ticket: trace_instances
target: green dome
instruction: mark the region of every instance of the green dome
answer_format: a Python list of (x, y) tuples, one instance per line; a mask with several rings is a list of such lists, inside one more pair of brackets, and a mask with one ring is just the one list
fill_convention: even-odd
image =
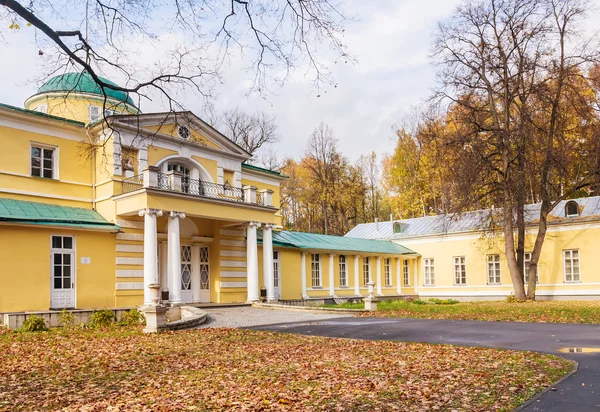
[[(94, 80), (90, 74), (86, 72), (80, 73), (67, 73), (53, 77), (41, 86), (38, 90), (38, 94), (50, 92), (79, 92), (93, 94), (103, 97), (102, 89)], [(126, 92), (105, 88), (105, 92), (106, 96), (128, 104), (136, 108), (133, 101)], [(98, 77), (104, 82), (111, 85), (117, 86), (115, 83), (102, 77)]]

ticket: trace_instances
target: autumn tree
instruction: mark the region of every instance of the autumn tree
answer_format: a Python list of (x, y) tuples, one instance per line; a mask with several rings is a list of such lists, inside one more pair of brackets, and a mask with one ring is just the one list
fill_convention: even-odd
[(457, 128), (446, 143), (463, 152), (452, 168), (464, 208), (484, 203), (501, 206), (505, 253), (516, 297), (522, 299), (526, 298), (523, 276), (526, 219), (525, 206), (528, 190), (537, 193), (541, 202), (534, 245), (531, 258), (528, 297), (534, 299), (537, 266), (547, 230), (548, 215), (558, 202), (598, 182), (599, 138), (597, 132), (598, 112), (593, 109), (597, 99), (588, 75), (590, 68), (598, 59), (598, 49), (593, 38), (586, 38), (578, 29), (590, 5), (584, 0), (480, 0), (462, 5), (450, 20), (439, 27), (433, 52), (439, 69), (440, 87), (436, 97), (448, 107), (451, 123)]

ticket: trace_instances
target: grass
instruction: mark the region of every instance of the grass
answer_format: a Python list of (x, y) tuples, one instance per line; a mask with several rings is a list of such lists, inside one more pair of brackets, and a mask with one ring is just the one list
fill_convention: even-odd
[(204, 329), (145, 336), (139, 329), (112, 328), (104, 330), (79, 330), (20, 333), (0, 330), (0, 410), (52, 410), (73, 411), (136, 410), (161, 411), (184, 410), (408, 410), (464, 410), (473, 411), (510, 410), (564, 375), (572, 366), (572, 362), (546, 354), (456, 346), (324, 338), (232, 329)]
[[(379, 302), (377, 312), (364, 313), (359, 316), (397, 317), (412, 318), (472, 320), (491, 321), (536, 322), (585, 324), (600, 324), (600, 302), (594, 301), (534, 301), (511, 303), (499, 301), (464, 302), (453, 304), (417, 304), (403, 300), (390, 302)], [(340, 305), (333, 306), (353, 309), (363, 309), (363, 304), (346, 304)]]

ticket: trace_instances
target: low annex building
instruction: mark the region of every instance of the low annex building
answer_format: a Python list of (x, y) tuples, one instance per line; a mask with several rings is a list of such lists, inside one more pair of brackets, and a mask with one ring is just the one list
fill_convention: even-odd
[[(442, 215), (364, 224), (359, 224), (344, 236), (350, 238), (388, 240), (410, 248), (419, 254), (412, 263), (405, 261), (403, 290), (413, 289), (412, 293), (421, 297), (452, 298), (463, 300), (479, 300), (502, 299), (514, 292), (504, 253), (504, 242), (502, 234), (489, 230), (493, 210), (482, 210), (451, 215)], [(597, 250), (597, 240), (600, 236), (600, 196), (561, 201), (548, 216), (548, 230), (539, 261), (536, 297), (543, 299), (600, 299), (600, 275), (596, 268), (600, 262)], [(524, 269), (525, 283), (528, 281), (528, 264), (535, 239), (540, 204), (526, 205), (526, 243)]]
[(0, 157), (0, 274), (4, 285), (0, 290), (0, 313), (68, 308), (90, 309), (134, 307), (151, 301), (150, 285), (160, 285), (161, 298), (169, 303), (242, 302), (258, 300), (264, 286), (269, 300), (365, 296), (369, 280), (374, 280), (379, 295), (395, 296), (414, 293), (401, 281), (402, 269), (419, 255), (404, 247), (385, 240), (348, 238), (281, 231), (280, 185), (286, 176), (246, 163), (252, 156), (191, 112), (142, 113), (127, 94), (110, 90), (102, 91), (86, 72), (64, 74), (50, 79), (21, 108), (0, 104), (0, 130), (3, 146)]

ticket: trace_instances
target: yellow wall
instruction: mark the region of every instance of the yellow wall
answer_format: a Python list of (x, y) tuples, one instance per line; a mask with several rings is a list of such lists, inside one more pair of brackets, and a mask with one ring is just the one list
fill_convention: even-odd
[[(177, 131), (178, 127), (177, 123), (166, 123), (160, 125), (148, 126), (143, 127), (146, 129), (173, 137), (180, 138)], [(212, 148), (223, 149), (216, 144), (208, 138), (200, 133), (196, 130), (190, 127), (191, 137), (188, 139), (192, 142), (200, 144)]]
[[(2, 253), (0, 260), (0, 272), (3, 286), (0, 290), (0, 312), (32, 310), (48, 310), (50, 306), (50, 288), (51, 274), (50, 249), (51, 235), (59, 235), (74, 236), (76, 247), (75, 255), (76, 269), (76, 298), (77, 308), (101, 308), (114, 306), (115, 235), (109, 233), (77, 231), (59, 228), (53, 229), (38, 227), (15, 226), (1, 225), (0, 230), (0, 249)], [(80, 264), (80, 257), (90, 257), (91, 265)]]

